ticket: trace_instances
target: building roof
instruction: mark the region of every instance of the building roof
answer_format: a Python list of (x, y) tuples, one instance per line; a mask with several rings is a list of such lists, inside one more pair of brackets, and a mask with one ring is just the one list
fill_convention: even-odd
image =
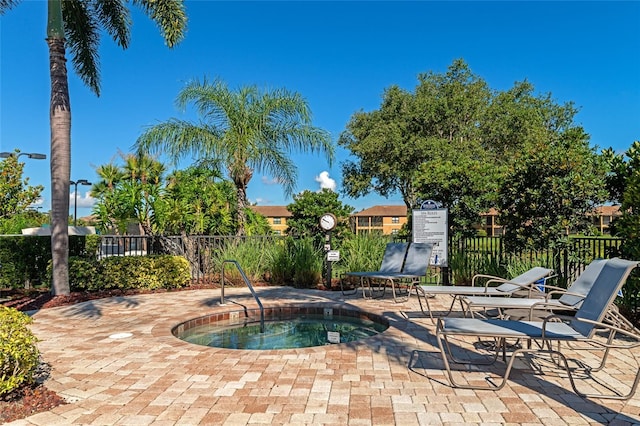
[(600, 206), (596, 207), (595, 211), (597, 215), (608, 216), (619, 216), (623, 213), (620, 212), (620, 205), (602, 205), (604, 206)]
[(363, 216), (367, 217), (371, 216), (390, 217), (403, 217), (407, 215), (407, 207), (404, 205), (378, 205), (361, 211), (352, 215), (361, 217)]
[(288, 210), (286, 206), (250, 206), (251, 209), (262, 215), (266, 217), (291, 217), (292, 213)]

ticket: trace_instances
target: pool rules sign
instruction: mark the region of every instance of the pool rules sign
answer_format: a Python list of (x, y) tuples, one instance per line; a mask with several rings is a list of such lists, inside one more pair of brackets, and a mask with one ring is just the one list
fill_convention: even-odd
[(430, 264), (436, 266), (447, 267), (448, 239), (448, 210), (445, 208), (431, 208), (430, 204), (429, 207), (421, 210), (413, 210), (412, 232), (413, 242), (430, 243), (434, 244)]

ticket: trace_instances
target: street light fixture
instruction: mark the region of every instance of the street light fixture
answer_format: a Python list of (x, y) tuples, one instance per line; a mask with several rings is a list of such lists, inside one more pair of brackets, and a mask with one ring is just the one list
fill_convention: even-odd
[(92, 185), (92, 183), (85, 179), (81, 179), (76, 181), (71, 180), (69, 184), (74, 186), (74, 226), (77, 226), (77, 189), (78, 185)]
[(24, 155), (31, 159), (45, 159), (47, 158), (45, 154), (35, 153), (18, 153), (16, 156), (16, 153), (10, 152), (0, 152), (0, 158), (8, 158), (14, 156), (17, 158)]

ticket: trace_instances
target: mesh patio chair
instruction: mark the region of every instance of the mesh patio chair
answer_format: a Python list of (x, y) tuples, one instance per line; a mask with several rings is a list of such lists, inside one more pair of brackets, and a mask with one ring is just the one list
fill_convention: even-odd
[[(429, 243), (410, 243), (404, 264), (400, 273), (390, 273), (374, 274), (368, 277), (373, 281), (381, 281), (383, 289), (390, 285), (392, 291), (394, 302), (406, 301), (410, 295), (411, 289), (420, 283), (420, 280), (428, 275), (428, 270), (433, 248), (433, 244)], [(397, 292), (404, 289), (406, 296), (400, 299)]]
[[(542, 321), (527, 321), (467, 318), (439, 318), (436, 328), (436, 335), (449, 382), (453, 387), (471, 389), (499, 390), (506, 384), (515, 361), (520, 355), (529, 355), (539, 358), (545, 356), (551, 361), (550, 365), (562, 368), (568, 375), (571, 386), (578, 396), (588, 397), (627, 400), (635, 393), (640, 379), (640, 371), (634, 349), (640, 346), (640, 336), (638, 332), (621, 328), (616, 324), (603, 322), (616, 296), (632, 270), (639, 262), (614, 258), (606, 261), (587, 295), (573, 317), (563, 317), (556, 315), (551, 315)], [(625, 359), (633, 361), (636, 366), (635, 376), (628, 385), (629, 390), (625, 395), (617, 389), (621, 386), (616, 380), (616, 386), (608, 386), (604, 383), (607, 393), (589, 393), (578, 391), (574, 371), (580, 371), (583, 378), (591, 378), (591, 370), (581, 359), (580, 368), (569, 368), (568, 354), (559, 345), (564, 342), (587, 342), (599, 350), (624, 349), (629, 350), (629, 356)], [(515, 349), (506, 365), (502, 380), (497, 383), (491, 378), (485, 378), (487, 385), (474, 384), (471, 371), (478, 371), (480, 365), (495, 363), (504, 345), (496, 345), (494, 354), (487, 358), (469, 360), (454, 356), (452, 341), (459, 342), (460, 348), (455, 351), (467, 354), (472, 350), (462, 348), (466, 338), (497, 338), (503, 342), (507, 339), (519, 339), (537, 342), (537, 345)], [(462, 371), (467, 383), (460, 383), (455, 377), (461, 372), (453, 372), (448, 359), (459, 364), (474, 365)], [(552, 348), (557, 343), (557, 349)]]
[[(460, 302), (463, 309), (462, 298), (466, 296), (511, 296), (517, 293), (523, 293), (528, 296), (536, 296), (544, 297), (543, 293), (538, 289), (536, 284), (542, 280), (544, 284), (548, 278), (552, 277), (553, 270), (541, 267), (534, 267), (529, 270), (513, 278), (509, 279), (483, 274), (478, 274), (473, 277), (471, 286), (467, 286), (419, 285), (415, 287), (421, 310), (426, 315), (427, 315), (434, 321), (435, 319), (429, 303), (429, 298), (438, 295), (449, 295), (453, 297), (452, 303), (445, 315), (451, 313), (456, 302)], [(480, 279), (486, 279), (484, 285), (475, 285)], [(424, 301), (427, 310), (423, 305)]]
[(344, 280), (342, 276), (340, 280), (341, 290), (343, 295), (353, 295), (358, 291), (358, 287), (362, 288), (363, 297), (367, 299), (366, 288), (368, 288), (372, 297), (374, 297), (374, 292), (371, 285), (370, 277), (377, 274), (396, 273), (401, 273), (409, 244), (407, 243), (399, 243), (395, 242), (386, 244), (382, 262), (378, 271), (358, 271), (345, 273), (344, 276), (349, 277), (354, 277), (358, 278), (358, 283), (352, 291), (345, 289)]

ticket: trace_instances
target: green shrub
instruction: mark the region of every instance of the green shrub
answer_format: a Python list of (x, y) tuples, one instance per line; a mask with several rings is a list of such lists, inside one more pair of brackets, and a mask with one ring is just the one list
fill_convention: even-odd
[(188, 261), (182, 257), (169, 255), (159, 255), (155, 256), (140, 256), (108, 257), (101, 261), (101, 278), (100, 289), (143, 289), (176, 288), (188, 285), (191, 279)]
[(96, 259), (101, 242), (102, 236), (93, 234), (91, 235), (87, 235), (83, 238), (85, 238), (85, 243), (84, 252), (82, 253), (83, 257), (90, 259)]
[[(51, 275), (48, 271), (48, 265), (51, 260), (51, 236), (35, 236), (17, 235), (15, 236), (7, 236), (0, 238), (0, 288), (11, 288), (15, 289), (44, 286), (49, 288)], [(95, 235), (87, 236), (79, 236), (71, 235), (69, 239), (69, 257), (81, 256), (90, 259), (95, 256), (100, 237)]]
[(323, 252), (315, 247), (313, 239), (307, 238), (293, 240), (290, 245), (290, 250), (293, 268), (293, 286), (299, 288), (314, 288), (321, 283), (322, 278), (323, 258)]
[(291, 283), (293, 280), (293, 276), (294, 270), (288, 248), (293, 238), (287, 238), (275, 246), (272, 252), (268, 267), (272, 283), (281, 284)]
[(33, 321), (29, 316), (12, 308), (0, 306), (0, 396), (9, 393), (23, 384), (31, 383), (38, 365), (39, 353), (36, 345), (37, 339), (26, 326)]
[(314, 288), (321, 282), (322, 278), (323, 255), (322, 251), (315, 247), (312, 238), (296, 239), (290, 237), (281, 241), (276, 245), (271, 253), (268, 269), (274, 283), (284, 285), (291, 285), (300, 288)]
[[(118, 289), (124, 290), (133, 289), (140, 289), (151, 290), (165, 288), (177, 288), (187, 286), (191, 279), (189, 262), (181, 256), (165, 255), (108, 257), (99, 261), (78, 257), (69, 257), (69, 282), (72, 291), (92, 291)], [(51, 276), (51, 264), (49, 264), (47, 275)]]
[[(75, 257), (69, 257), (69, 282), (71, 291), (91, 291), (100, 289), (99, 284), (101, 282), (102, 270), (100, 263), (95, 260), (89, 260), (85, 258)], [(49, 267), (49, 276), (51, 273), (51, 267)]]
[(153, 257), (155, 265), (154, 269), (158, 276), (159, 280), (163, 285), (164, 288), (176, 288), (183, 287), (189, 284), (191, 276), (190, 262), (186, 258), (179, 256), (162, 255)]
[(374, 271), (379, 269), (384, 253), (386, 246), (390, 241), (389, 237), (379, 234), (360, 234), (356, 235), (351, 235), (342, 242), (340, 248), (340, 261), (334, 264), (334, 269), (338, 272), (369, 271)]
[[(238, 262), (250, 281), (260, 280), (269, 270), (271, 264), (278, 249), (279, 239), (267, 238), (250, 238), (245, 240), (235, 240), (216, 250), (212, 256), (212, 267), (214, 271), (221, 271), (222, 265), (225, 260), (234, 260)], [(241, 279), (237, 268), (230, 264), (225, 267), (225, 279), (229, 279), (233, 283), (239, 283)]]
[(24, 236), (20, 235), (0, 238), (0, 288), (14, 288), (12, 289), (33, 287), (43, 285), (48, 285), (46, 278), (46, 273), (47, 265), (51, 258), (50, 249), (50, 237), (44, 236)]

